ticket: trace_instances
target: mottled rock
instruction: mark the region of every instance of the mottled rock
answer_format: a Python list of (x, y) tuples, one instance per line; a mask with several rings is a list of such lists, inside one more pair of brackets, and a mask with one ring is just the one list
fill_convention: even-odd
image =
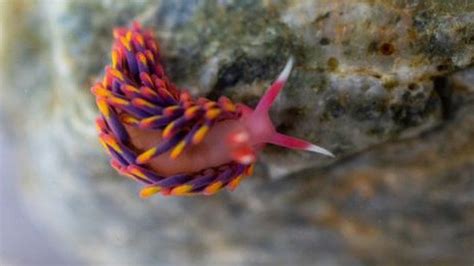
[[(473, 66), (474, 60), (474, 4), (465, 0), (445, 1), (247, 1), (77, 1), (29, 1), (1, 4), (17, 13), (5, 17), (5, 48), (2, 52), (7, 86), (1, 86), (0, 117), (18, 137), (19, 157), (25, 161), (22, 184), (26, 205), (37, 219), (52, 228), (68, 248), (90, 263), (122, 264), (207, 265), (344, 265), (391, 264), (470, 265), (474, 262), (468, 252), (474, 248), (474, 126)], [(129, 24), (134, 19), (156, 29), (167, 71), (177, 84), (195, 94), (215, 98), (223, 94), (253, 106), (290, 56), (295, 56), (296, 66), (282, 96), (271, 111), (280, 131), (314, 141), (336, 153), (336, 160), (269, 147), (265, 150), (255, 176), (246, 180), (235, 193), (221, 193), (214, 197), (172, 198), (156, 197), (148, 201), (137, 199), (136, 185), (111, 170), (97, 142), (93, 122), (97, 112), (88, 89), (110, 59), (111, 31), (115, 26)]]

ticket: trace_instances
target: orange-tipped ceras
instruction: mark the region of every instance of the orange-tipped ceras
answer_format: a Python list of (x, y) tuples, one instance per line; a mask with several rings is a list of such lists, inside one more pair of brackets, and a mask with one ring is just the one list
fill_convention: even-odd
[(169, 81), (160, 62), (160, 48), (151, 31), (143, 28), (136, 21), (131, 28), (115, 28), (111, 65), (107, 66), (103, 79), (92, 87), (101, 114), (96, 121), (100, 141), (111, 157), (111, 164), (118, 172), (146, 185), (140, 192), (141, 197), (148, 197), (158, 192), (168, 195), (212, 194), (225, 187), (233, 190), (244, 177), (252, 174), (252, 169), (259, 151), (268, 143), (290, 148), (316, 152), (333, 157), (329, 151), (308, 142), (276, 132), (268, 114), (269, 109), (288, 79), (293, 63), (291, 58), (279, 76), (263, 96), (255, 109), (242, 104), (235, 104), (226, 97), (220, 97), (217, 102), (203, 98), (193, 99), (188, 92), (178, 90), (173, 83)]

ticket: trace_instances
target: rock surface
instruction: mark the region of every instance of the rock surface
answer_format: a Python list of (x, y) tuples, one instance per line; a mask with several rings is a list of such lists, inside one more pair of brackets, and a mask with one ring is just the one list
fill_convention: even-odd
[[(474, 3), (462, 0), (402, 1), (226, 1), (25, 1), (3, 3), (5, 32), (2, 66), (6, 86), (0, 87), (0, 119), (16, 137), (18, 152), (24, 163), (21, 184), (25, 205), (36, 219), (47, 225), (62, 240), (61, 244), (89, 263), (121, 264), (204, 265), (398, 265), (402, 264), (471, 265), (474, 261), (469, 251), (474, 249), (474, 32)], [(338, 156), (335, 160), (267, 147), (255, 175), (247, 179), (235, 193), (224, 192), (212, 197), (137, 199), (136, 185), (111, 170), (97, 142), (93, 122), (97, 114), (89, 88), (109, 60), (112, 28), (137, 20), (155, 29), (162, 48), (166, 68), (173, 81), (195, 94), (215, 98), (223, 94), (253, 106), (290, 56), (295, 56), (296, 65), (287, 86), (272, 111), (272, 116), (280, 131), (311, 140), (333, 151)]]

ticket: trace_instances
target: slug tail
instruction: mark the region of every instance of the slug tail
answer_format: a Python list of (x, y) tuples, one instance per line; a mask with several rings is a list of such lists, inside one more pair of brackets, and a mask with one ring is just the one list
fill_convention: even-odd
[(331, 157), (335, 157), (331, 152), (321, 147), (306, 141), (290, 136), (286, 135), (276, 132), (271, 138), (271, 139), (267, 142), (275, 145), (293, 149), (303, 150), (322, 154)]

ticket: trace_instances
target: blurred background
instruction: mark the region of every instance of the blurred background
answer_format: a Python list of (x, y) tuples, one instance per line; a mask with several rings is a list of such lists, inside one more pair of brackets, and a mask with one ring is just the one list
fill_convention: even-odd
[[(69, 0), (0, 0), (0, 265), (474, 265), (474, 225), (474, 2), (470, 0), (370, 0), (358, 1), (300, 0), (233, 1)], [(192, 94), (215, 99), (222, 95), (253, 106), (290, 57), (294, 56), (296, 64), (286, 87), (270, 113), (280, 132), (310, 140), (334, 152), (335, 159), (267, 146), (253, 176), (248, 178), (232, 193), (225, 191), (211, 197), (155, 197), (146, 201), (137, 197), (140, 186), (114, 172), (98, 142), (93, 122), (98, 113), (89, 89), (109, 62), (113, 27), (130, 25), (134, 19), (153, 29), (160, 43), (166, 72), (178, 86), (190, 90)]]

